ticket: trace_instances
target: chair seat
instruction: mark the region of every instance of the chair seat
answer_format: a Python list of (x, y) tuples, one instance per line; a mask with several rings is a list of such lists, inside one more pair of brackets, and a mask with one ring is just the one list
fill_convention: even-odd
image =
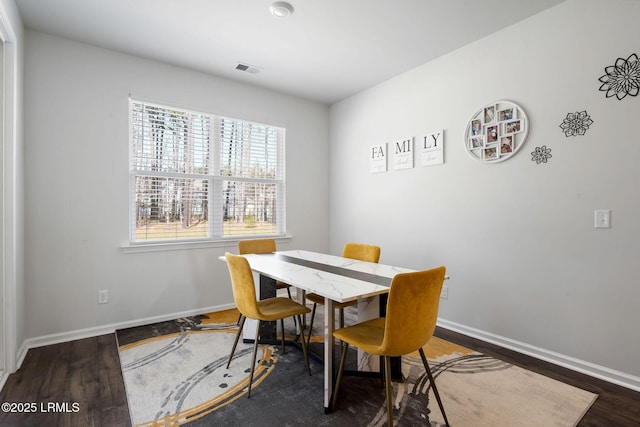
[[(310, 301), (316, 304), (324, 305), (325, 298), (323, 296), (313, 293), (308, 293), (310, 294), (306, 294), (306, 298)], [(352, 300), (354, 301), (344, 302), (335, 302), (335, 308), (338, 309), (342, 309), (346, 307), (349, 307), (357, 305), (357, 300)]]
[(333, 336), (337, 339), (359, 348), (371, 354), (382, 355), (378, 350), (382, 343), (384, 335), (385, 325), (385, 318), (377, 318), (354, 325), (345, 327), (338, 330), (334, 331)]
[(291, 286), (291, 285), (280, 281), (276, 281), (276, 289), (283, 289), (290, 288)]
[(300, 315), (309, 313), (312, 310), (288, 298), (280, 297), (275, 297), (264, 300), (256, 301), (261, 314), (261, 317), (257, 320), (266, 321), (273, 321), (292, 316)]

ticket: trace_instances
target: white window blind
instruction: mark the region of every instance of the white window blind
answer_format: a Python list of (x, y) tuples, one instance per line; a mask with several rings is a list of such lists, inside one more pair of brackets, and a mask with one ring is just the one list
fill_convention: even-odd
[(275, 236), (285, 234), (284, 191), (284, 129), (278, 127), (156, 105), (130, 100), (130, 168), (131, 242), (167, 241), (205, 239), (211, 240), (250, 235)]

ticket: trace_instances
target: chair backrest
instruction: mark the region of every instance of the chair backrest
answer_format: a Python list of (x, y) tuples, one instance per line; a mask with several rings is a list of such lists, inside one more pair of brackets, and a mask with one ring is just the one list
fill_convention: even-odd
[(240, 240), (238, 243), (239, 254), (266, 253), (271, 253), (276, 251), (276, 243), (275, 239), (267, 238), (263, 239)]
[(377, 263), (379, 262), (380, 254), (380, 247), (372, 245), (357, 243), (347, 243), (344, 245), (342, 257), (353, 259), (370, 262)]
[(225, 255), (230, 274), (232, 285), (234, 300), (238, 309), (245, 317), (255, 319), (260, 317), (260, 312), (257, 303), (255, 286), (251, 269), (247, 259), (243, 256), (226, 253)]
[(413, 352), (424, 346), (434, 333), (436, 324), (441, 290), (445, 276), (446, 268), (442, 266), (429, 270), (397, 274), (392, 281), (388, 297), (384, 338), (377, 354), (392, 356), (399, 356)]

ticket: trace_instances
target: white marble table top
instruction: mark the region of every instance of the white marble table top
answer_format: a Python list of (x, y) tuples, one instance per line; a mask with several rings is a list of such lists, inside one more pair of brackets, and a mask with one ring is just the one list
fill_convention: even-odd
[(410, 269), (382, 264), (363, 261), (325, 254), (302, 250), (291, 250), (289, 251), (279, 251), (278, 254), (328, 265), (366, 273), (389, 278), (393, 278), (396, 274), (401, 273), (415, 271)]
[(385, 277), (391, 279), (399, 272), (409, 272), (414, 270), (374, 263), (359, 261), (331, 255), (300, 250), (280, 251), (273, 254), (249, 254), (245, 255), (252, 269), (261, 274), (292, 285), (310, 293), (314, 293), (338, 302), (345, 302), (373, 296), (389, 292), (389, 287), (379, 284), (313, 268), (284, 260), (279, 255), (284, 256), (368, 274)]

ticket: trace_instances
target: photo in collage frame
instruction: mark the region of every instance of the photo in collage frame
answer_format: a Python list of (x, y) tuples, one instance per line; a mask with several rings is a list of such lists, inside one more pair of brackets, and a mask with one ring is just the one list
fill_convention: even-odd
[(509, 101), (500, 101), (486, 105), (474, 114), (469, 122), (465, 136), (466, 150), (475, 158), (482, 161), (495, 162), (505, 160), (514, 154), (523, 144), (526, 137), (527, 119), (521, 108)]

